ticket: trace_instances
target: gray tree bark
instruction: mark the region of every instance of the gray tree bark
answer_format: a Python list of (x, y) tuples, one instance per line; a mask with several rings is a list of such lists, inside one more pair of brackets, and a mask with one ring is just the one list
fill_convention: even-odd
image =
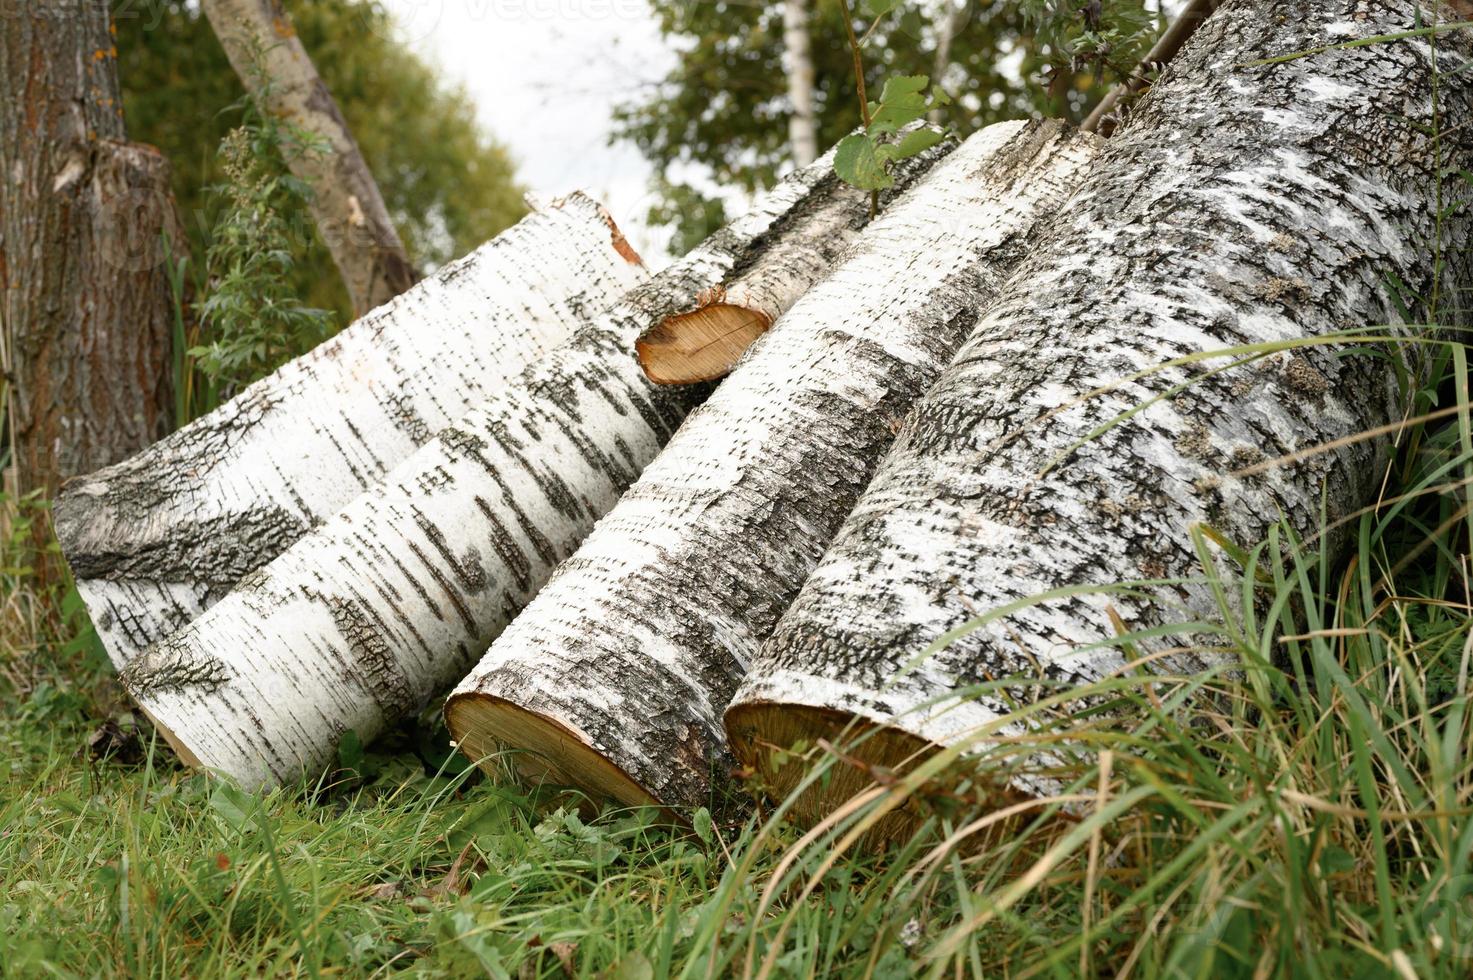
[(270, 785), (316, 772), (329, 762), (342, 733), (351, 729), (365, 741), (455, 682), (653, 457), (705, 389), (655, 387), (643, 376), (630, 347), (648, 324), (688, 304), (695, 293), (718, 286), (734, 268), (746, 268), (786, 254), (789, 239), (801, 240), (810, 253), (831, 256), (858, 233), (833, 236), (835, 208), (862, 222), (868, 208), (863, 194), (839, 183), (827, 158), (787, 179), (759, 206), (616, 304), (609, 312), (506, 384), (316, 531), (301, 540), (189, 626), (138, 656), (123, 675), (126, 687), (188, 761), (227, 772), (250, 786)]
[(193, 619), (236, 584), (378, 481), (434, 435), (608, 306), (646, 273), (601, 206), (577, 193), (527, 217), (484, 246), (250, 387), (229, 402), (132, 458), (67, 484), (55, 505), (56, 533), (102, 641), (119, 669), (139, 650)]
[(417, 277), (389, 215), (384, 199), (332, 96), (317, 73), (281, 0), (201, 0), (201, 7), (247, 91), (262, 102), (263, 109), (290, 122), (326, 142), (327, 152), (295, 154), (287, 162), (293, 173), (312, 188), (310, 206), (322, 238), (342, 276), (356, 315), (361, 316), (411, 287)]
[(628, 801), (694, 806), (708, 796), (710, 774), (723, 757), (720, 715), (748, 663), (845, 517), (910, 405), (939, 373), (1029, 245), (1033, 225), (1065, 199), (1094, 153), (1095, 139), (1054, 124), (1003, 123), (974, 135), (882, 213), (831, 275), (806, 292), (754, 347), (712, 397), (686, 421), (674, 439), (460, 685), (446, 707), (453, 737), (474, 757), (497, 743), (525, 751), (524, 769)]
[(0, 412), (5, 418), (18, 492), (43, 490), (48, 499), (62, 478), (120, 460), (166, 433), (172, 413), (170, 365), (171, 304), (162, 239), (169, 232), (177, 249), (185, 243), (170, 190), (170, 167), (157, 151), (126, 139), (107, 4), (98, 0), (7, 4), (0, 40), (0, 250), (0, 368), (8, 395)]
[[(773, 770), (769, 747), (833, 732), (855, 720), (881, 726), (914, 745), (954, 744), (1010, 713), (1002, 698), (956, 696), (965, 686), (1016, 675), (1081, 685), (1123, 668), (1107, 606), (1132, 630), (1216, 615), (1187, 531), (1201, 521), (1248, 546), (1281, 516), (1302, 536), (1319, 527), (1322, 502), (1331, 520), (1371, 501), (1383, 475), (1386, 441), (1355, 441), (1296, 464), (1239, 476), (1248, 465), (1333, 441), (1398, 418), (1404, 407), (1390, 360), (1329, 345), (1301, 347), (1211, 377), (1198, 365), (1127, 378), (1167, 360), (1232, 346), (1291, 342), (1402, 320), (1386, 282), (1394, 276), (1423, 298), (1437, 293), (1435, 247), (1450, 267), (1437, 316), (1446, 323), (1467, 276), (1468, 212), (1456, 208), (1438, 228), (1440, 173), (1473, 166), (1473, 78), (1465, 71), (1470, 43), (1466, 34), (1400, 40), (1260, 66), (1257, 60), (1413, 28), (1419, 10), (1403, 0), (1229, 0), (1202, 27), (1103, 152), (1082, 188), (951, 365), (909, 418), (871, 485), (763, 649), (725, 718), (736, 754), (785, 787), (796, 774)], [(911, 662), (944, 634), (990, 610), (1058, 587), (1194, 577), (1197, 583), (1146, 587), (1143, 596), (1084, 594), (1026, 606), (963, 636), (912, 669)], [(1194, 672), (1216, 661), (1196, 650), (1165, 661), (1166, 669)], [(1097, 427), (1161, 394), (1145, 411), (1072, 449)], [(1467, 196), (1467, 186), (1452, 183), (1442, 193)], [(1390, 358), (1416, 357), (1413, 349), (1389, 349)], [(1434, 108), (1434, 61), (1442, 65)]]

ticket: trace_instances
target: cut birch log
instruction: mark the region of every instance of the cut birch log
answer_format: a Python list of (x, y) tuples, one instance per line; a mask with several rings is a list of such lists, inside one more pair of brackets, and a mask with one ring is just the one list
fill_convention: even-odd
[(803, 239), (788, 237), (774, 243), (771, 256), (764, 252), (763, 261), (734, 274), (727, 283), (701, 292), (695, 297), (696, 305), (661, 320), (638, 337), (635, 348), (646, 376), (657, 384), (687, 384), (715, 380), (725, 376), (756, 339), (828, 268), (833, 254), (813, 247), (813, 241), (846, 242), (866, 223), (869, 214), (855, 215), (850, 209), (832, 208), (813, 217), (811, 234)]
[(190, 621), (235, 585), (370, 486), (439, 431), (601, 310), (647, 274), (602, 207), (577, 193), (527, 218), (476, 251), (358, 321), (312, 352), (289, 363), (227, 403), (130, 459), (67, 483), (55, 505), (56, 532), (93, 621), (113, 663), (121, 669), (137, 651)]
[(721, 280), (733, 267), (762, 262), (762, 254), (790, 236), (830, 255), (844, 240), (813, 240), (813, 230), (830, 231), (832, 209), (864, 214), (864, 195), (839, 183), (827, 158), (785, 180), (765, 202), (621, 300), (615, 307), (461, 418), (365, 494), (248, 580), (194, 623), (139, 656), (122, 677), (128, 690), (190, 763), (224, 771), (247, 785), (266, 786), (317, 773), (329, 762), (340, 737), (350, 729), (364, 742), (455, 683), (652, 458), (705, 391), (654, 387), (642, 374), (630, 348), (642, 328)]
[[(1133, 630), (1216, 615), (1187, 531), (1203, 521), (1244, 545), (1260, 541), (1280, 515), (1302, 536), (1319, 526), (1323, 503), (1331, 520), (1371, 501), (1384, 473), (1385, 441), (1334, 442), (1402, 416), (1390, 359), (1326, 345), (1307, 346), (1212, 376), (1200, 365), (1134, 375), (1173, 359), (1237, 345), (1276, 344), (1402, 320), (1385, 283), (1399, 279), (1415, 295), (1432, 296), (1439, 230), (1452, 275), (1442, 294), (1455, 300), (1467, 286), (1468, 212), (1439, 197), (1438, 174), (1472, 166), (1470, 78), (1441, 72), (1439, 115), (1434, 115), (1433, 48), (1422, 37), (1263, 65), (1261, 59), (1413, 28), (1418, 8), (1400, 0), (1228, 0), (1204, 25), (1103, 151), (1084, 185), (932, 390), (917, 406), (851, 516), (761, 651), (725, 717), (733, 751), (781, 792), (792, 788), (799, 766), (774, 767), (775, 751), (859, 724), (882, 729), (856, 749), (862, 759), (892, 762), (917, 750), (960, 743), (1010, 714), (1002, 698), (960, 696), (962, 687), (1019, 675), (1083, 684), (1123, 668), (1110, 613)], [(1198, 583), (1146, 588), (1143, 595), (1078, 595), (1027, 605), (961, 636), (927, 659), (919, 656), (950, 631), (991, 610), (1065, 586), (1195, 577)], [(1321, 445), (1335, 447), (1301, 463), (1235, 476), (1249, 464)], [(1437, 39), (1448, 65), (1466, 63), (1469, 40), (1463, 33)], [(844, 794), (837, 783), (802, 802), (811, 815), (829, 812)], [(1194, 672), (1217, 661), (1201, 650), (1165, 660), (1168, 670)], [(1097, 428), (1163, 394), (1140, 413), (1087, 440)]]
[[(647, 378), (659, 384), (691, 384), (724, 378), (755, 340), (768, 330), (779, 315), (795, 302), (826, 258), (803, 240), (789, 239), (777, 244), (785, 251), (752, 267), (735, 270), (726, 283), (695, 295), (690, 304), (656, 323), (639, 336), (634, 346)], [(854, 233), (870, 215), (857, 220), (846, 211), (835, 210), (830, 213), (830, 228), (813, 227), (813, 238), (827, 240)]]
[(446, 712), (453, 738), (473, 758), (489, 757), (498, 743), (516, 749), (526, 774), (572, 784), (629, 803), (693, 806), (707, 797), (713, 768), (722, 758), (721, 712), (750, 660), (848, 512), (909, 406), (943, 368), (1027, 246), (1034, 222), (1059, 206), (1094, 152), (1096, 138), (1067, 131), (1060, 123), (1002, 123), (977, 133), (882, 213), (835, 272), (799, 299), (673, 440), (450, 697)]

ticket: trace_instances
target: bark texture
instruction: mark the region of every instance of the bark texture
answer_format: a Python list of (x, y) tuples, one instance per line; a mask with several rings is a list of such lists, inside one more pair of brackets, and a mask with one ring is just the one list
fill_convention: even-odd
[(313, 189), (310, 205), (321, 236), (342, 276), (358, 317), (407, 290), (417, 279), (379, 189), (332, 96), (318, 75), (281, 0), (201, 0), (201, 6), (243, 85), (271, 113), (285, 119), (327, 143), (327, 152), (297, 154), (287, 161), (293, 173)]
[(123, 677), (130, 694), (165, 728), (186, 759), (227, 772), (249, 785), (268, 785), (317, 771), (330, 760), (340, 736), (350, 728), (364, 741), (456, 682), (647, 464), (704, 390), (657, 388), (644, 379), (630, 348), (641, 329), (791, 234), (807, 238), (806, 223), (836, 196), (846, 199), (858, 221), (866, 215), (863, 195), (838, 183), (827, 160), (786, 180), (764, 204), (616, 303), (615, 307), (477, 406), (310, 536), (297, 543), (195, 622), (137, 657)]
[(810, 0), (783, 0), (783, 23), (784, 67), (787, 77), (791, 114), (789, 118), (789, 139), (793, 160), (800, 168), (814, 162), (818, 154), (817, 119), (814, 104), (815, 72), (811, 51), (810, 25), (811, 19)]
[[(669, 806), (692, 805), (707, 797), (712, 769), (724, 756), (720, 714), (751, 659), (848, 513), (900, 420), (946, 364), (1028, 247), (1033, 224), (1065, 199), (1095, 151), (1096, 138), (1065, 130), (1061, 124), (1003, 123), (978, 132), (883, 212), (833, 274), (802, 296), (700, 409), (457, 689), (447, 711), (455, 738), (478, 744), (465, 727), (477, 699), (510, 703), (561, 728), (555, 740), (507, 741), (553, 762), (562, 775), (576, 779), (578, 765), (564, 765), (573, 737), (640, 788), (642, 796)], [(611, 792), (613, 784), (584, 783), (591, 792)]]
[[(902, 676), (902, 670), (943, 634), (992, 609), (1058, 587), (1202, 575), (1187, 534), (1192, 522), (1206, 522), (1244, 545), (1258, 542), (1280, 514), (1302, 535), (1318, 527), (1322, 500), (1332, 519), (1368, 502), (1384, 474), (1385, 442), (1359, 442), (1248, 478), (1231, 474), (1254, 462), (1315, 446), (1396, 419), (1402, 407), (1388, 358), (1310, 346), (1208, 378), (1201, 367), (1163, 370), (1076, 404), (1087, 392), (1173, 358), (1232, 346), (1307, 338), (1401, 320), (1385, 284), (1393, 275), (1422, 296), (1431, 295), (1437, 207), (1437, 153), (1454, 170), (1472, 165), (1470, 94), (1466, 35), (1407, 39), (1255, 67), (1255, 60), (1412, 28), (1418, 11), (1402, 0), (1228, 0), (1204, 25), (1103, 151), (1082, 188), (912, 416), (837, 538), (763, 648), (727, 716), (728, 735), (741, 758), (760, 763), (786, 715), (827, 708), (935, 743), (950, 743), (1007, 712), (1000, 700), (947, 696), (961, 686), (1017, 674), (1082, 684), (1123, 666), (1114, 648), (1085, 648), (1113, 636), (1107, 602), (1132, 630), (1215, 615), (1205, 585), (1153, 587), (1142, 597), (1087, 595), (1030, 605), (962, 637)], [(1460, 210), (1443, 227), (1452, 274), (1443, 296), (1466, 286), (1467, 213)], [(1193, 384), (1087, 443), (1042, 476), (1048, 464), (1096, 427), (1190, 379)], [(1439, 148), (1433, 142), (1433, 57), (1441, 58)], [(1169, 669), (1195, 671), (1210, 662), (1205, 652), (1173, 657)]]
[(168, 162), (153, 148), (126, 142), (108, 7), (102, 0), (68, 0), (64, 2), (8, 4), (0, 37), (0, 213), (0, 364), (10, 394), (0, 413), (7, 416), (20, 492), (41, 488), (49, 498), (61, 478), (126, 458), (166, 433), (171, 415), (170, 338), (171, 304), (161, 237), (168, 231), (176, 244), (184, 242), (170, 190)]
[(96, 627), (115, 664), (121, 668), (138, 650), (191, 620), (240, 581), (379, 480), (429, 439), (561, 341), (646, 274), (602, 208), (580, 193), (535, 214), (410, 291), (136, 457), (67, 484), (55, 507), (56, 532)]

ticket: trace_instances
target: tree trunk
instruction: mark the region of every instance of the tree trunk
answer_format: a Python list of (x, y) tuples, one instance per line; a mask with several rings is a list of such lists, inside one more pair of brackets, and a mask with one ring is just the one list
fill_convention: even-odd
[(818, 157), (817, 119), (814, 105), (815, 71), (811, 51), (810, 24), (811, 19), (810, 0), (783, 0), (783, 22), (784, 68), (787, 76), (789, 97), (792, 107), (789, 119), (789, 139), (793, 160), (798, 167), (805, 167)]
[(167, 431), (173, 409), (170, 365), (171, 303), (162, 239), (167, 231), (178, 249), (184, 241), (170, 191), (168, 162), (153, 148), (126, 142), (107, 5), (99, 0), (75, 0), (69, 3), (27, 4), (7, 11), (0, 39), (0, 139), (0, 280), (6, 288), (0, 306), (0, 390), (9, 389), (0, 416), (5, 419), (18, 492), (41, 489), (48, 499), (61, 478), (114, 462), (148, 445)]
[(310, 206), (322, 238), (342, 276), (357, 317), (406, 291), (417, 279), (377, 185), (332, 96), (323, 83), (299, 38), (281, 0), (201, 0), (201, 6), (243, 85), (271, 113), (293, 123), (326, 144), (326, 151), (295, 154), (286, 161), (293, 173), (312, 188)]
[(1066, 198), (1094, 151), (1094, 138), (1066, 131), (1059, 123), (1003, 123), (977, 133), (883, 213), (836, 272), (804, 295), (704, 405), (458, 688), (446, 708), (453, 737), (473, 755), (487, 755), (495, 742), (527, 752), (531, 768), (631, 803), (652, 799), (671, 806), (697, 804), (708, 796), (710, 774), (722, 757), (721, 713), (748, 663), (846, 516), (912, 401), (935, 379), (1028, 246), (1032, 225)]
[[(945, 91), (945, 77), (951, 65), (951, 51), (956, 35), (965, 25), (972, 13), (970, 0), (948, 0), (941, 5), (937, 22), (937, 34), (933, 64), (930, 80), (935, 87)], [(943, 124), (946, 110), (937, 106), (928, 115), (928, 121), (937, 125)]]
[(115, 664), (122, 668), (137, 651), (190, 621), (240, 581), (367, 489), (437, 433), (571, 334), (578, 322), (597, 314), (644, 275), (642, 266), (601, 207), (580, 193), (533, 214), (483, 247), (249, 388), (230, 402), (131, 459), (68, 484), (56, 505), (56, 531), (94, 622)]
[(317, 771), (329, 761), (339, 738), (349, 728), (366, 741), (458, 680), (650, 460), (705, 390), (658, 388), (645, 379), (630, 349), (641, 329), (720, 281), (733, 267), (761, 261), (764, 253), (790, 234), (826, 251), (839, 242), (813, 242), (807, 230), (814, 219), (827, 229), (833, 206), (863, 214), (864, 195), (837, 182), (827, 159), (788, 178), (765, 203), (618, 303), (605, 315), (473, 410), (316, 532), (286, 552), (196, 622), (138, 657), (123, 677), (132, 696), (160, 723), (185, 759), (227, 772), (250, 785), (269, 785)]
[[(962, 687), (1018, 675), (1085, 684), (1124, 667), (1113, 637), (1112, 612), (1132, 631), (1216, 615), (1187, 533), (1203, 521), (1246, 546), (1261, 540), (1280, 515), (1302, 536), (1320, 527), (1322, 503), (1331, 521), (1370, 501), (1384, 476), (1385, 441), (1355, 441), (1295, 464), (1239, 476), (1249, 464), (1338, 440), (1402, 416), (1392, 357), (1415, 357), (1411, 349), (1352, 352), (1333, 345), (1303, 346), (1212, 376), (1200, 365), (1133, 375), (1172, 359), (1233, 346), (1299, 341), (1401, 320), (1386, 283), (1399, 280), (1423, 298), (1436, 294), (1434, 244), (1446, 245), (1453, 287), (1466, 287), (1467, 212), (1438, 197), (1439, 174), (1473, 166), (1473, 79), (1449, 70), (1467, 59), (1468, 37), (1444, 35), (1439, 114), (1433, 116), (1433, 51), (1426, 37), (1333, 51), (1265, 66), (1256, 60), (1415, 27), (1417, 8), (1401, 0), (1229, 0), (1204, 25), (1102, 153), (1083, 187), (912, 416), (838, 536), (762, 650), (725, 718), (734, 751), (781, 790), (792, 787), (798, 766), (774, 767), (770, 747), (829, 735), (855, 720), (888, 727), (857, 751), (875, 758), (962, 739), (1011, 712), (1000, 697), (956, 697)], [(1027, 605), (959, 637), (930, 658), (919, 658), (939, 637), (989, 611), (1059, 587), (1195, 577), (1196, 583), (1145, 587), (1144, 594), (1078, 595)], [(1192, 672), (1219, 661), (1197, 649), (1170, 659), (1167, 670)], [(1091, 431), (1163, 394), (1140, 413), (1087, 440)], [(807, 805), (825, 812), (840, 794), (820, 791)], [(1450, 321), (1456, 310), (1420, 310), (1427, 322)]]

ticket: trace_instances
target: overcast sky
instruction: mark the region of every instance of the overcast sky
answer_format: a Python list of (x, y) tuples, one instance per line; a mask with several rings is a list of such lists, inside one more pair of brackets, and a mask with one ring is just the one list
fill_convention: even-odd
[(613, 107), (663, 77), (674, 62), (643, 0), (384, 0), (404, 37), (419, 54), (440, 67), (447, 77), (464, 84), (485, 127), (513, 151), (521, 180), (536, 193), (547, 197), (581, 188), (605, 202), (640, 251), (652, 258), (664, 248), (664, 236), (652, 233), (643, 224), (651, 167), (631, 144), (608, 145)]

